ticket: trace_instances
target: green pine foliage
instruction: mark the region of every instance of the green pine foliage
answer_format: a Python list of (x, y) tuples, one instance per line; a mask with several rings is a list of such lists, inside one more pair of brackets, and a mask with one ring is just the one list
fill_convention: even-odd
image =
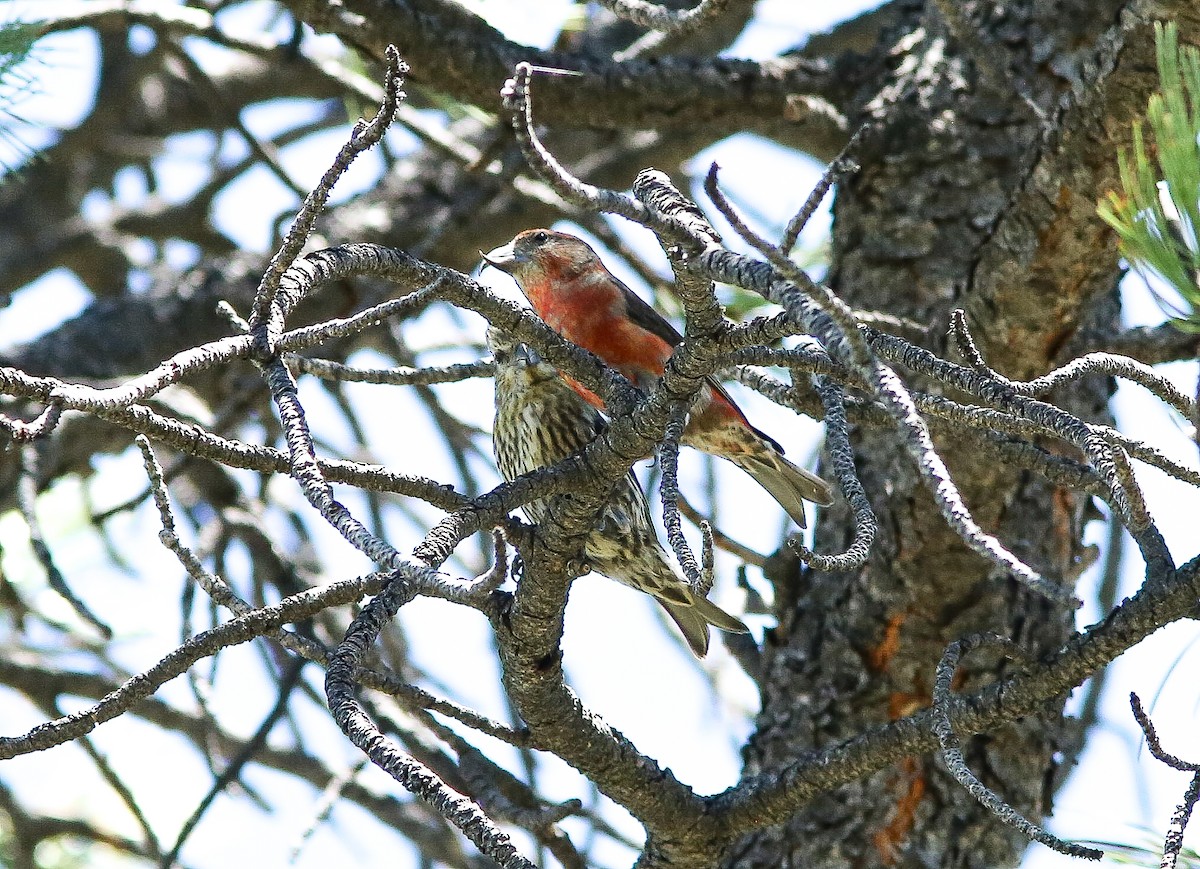
[[(31, 24), (13, 21), (0, 22), (0, 143), (23, 158), (22, 162), (33, 156), (31, 149), (18, 135), (17, 130), (26, 123), (16, 112), (15, 108), (22, 98), (34, 90), (36, 82), (30, 70), (31, 65), (36, 62), (34, 47), (37, 37), (37, 28)], [(0, 169), (6, 177), (15, 168), (0, 161)]]
[(1132, 154), (1123, 150), (1118, 155), (1122, 192), (1111, 192), (1098, 208), (1099, 215), (1119, 234), (1122, 253), (1134, 268), (1153, 271), (1177, 291), (1183, 303), (1174, 322), (1187, 331), (1200, 331), (1200, 145), (1200, 51), (1190, 45), (1180, 48), (1175, 24), (1156, 24), (1157, 61), (1162, 91), (1150, 97), (1146, 114), (1148, 134), (1140, 121), (1134, 125)]

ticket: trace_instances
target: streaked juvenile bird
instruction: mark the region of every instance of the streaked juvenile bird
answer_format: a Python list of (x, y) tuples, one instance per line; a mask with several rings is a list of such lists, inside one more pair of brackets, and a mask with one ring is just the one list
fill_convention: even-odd
[[(495, 362), (495, 414), (492, 444), (499, 469), (506, 480), (561, 461), (590, 443), (605, 426), (604, 418), (572, 389), (552, 366), (534, 358), (528, 348), (515, 344), (496, 329), (489, 329), (487, 340)], [(749, 632), (742, 622), (692, 590), (690, 584), (659, 542), (644, 493), (632, 471), (615, 484), (610, 497), (585, 542), (584, 554), (590, 566), (597, 572), (656, 598), (678, 627), (692, 651), (703, 658), (709, 646), (709, 624), (729, 632)], [(540, 500), (525, 505), (523, 510), (531, 521), (540, 524), (547, 520), (547, 502)]]
[[(518, 234), (511, 242), (484, 255), (485, 262), (513, 276), (535, 310), (548, 325), (566, 339), (594, 353), (644, 391), (650, 389), (662, 374), (674, 347), (684, 339), (667, 320), (608, 271), (591, 247), (575, 236), (545, 229), (532, 229)], [(783, 508), (801, 528), (805, 526), (804, 499), (825, 506), (832, 503), (832, 491), (825, 481), (785, 459), (780, 444), (753, 426), (714, 377), (708, 378), (692, 411), (682, 439), (686, 445), (729, 460), (753, 477)], [(570, 385), (594, 407), (604, 408), (600, 398), (574, 381)]]

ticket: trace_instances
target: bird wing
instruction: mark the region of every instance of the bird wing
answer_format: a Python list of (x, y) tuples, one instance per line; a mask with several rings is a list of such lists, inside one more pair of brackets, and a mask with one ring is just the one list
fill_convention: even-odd
[(677, 345), (683, 341), (683, 336), (675, 329), (673, 325), (648, 303), (630, 289), (614, 276), (613, 279), (621, 289), (625, 297), (628, 316), (634, 323), (665, 341), (672, 346)]
[[(673, 347), (683, 342), (683, 335), (664, 317), (654, 308), (615, 277), (612, 278), (621, 288), (625, 297), (628, 317), (640, 327), (669, 343)], [(751, 425), (727, 391), (715, 378), (710, 376), (706, 379), (707, 385), (741, 415), (743, 423), (782, 455), (785, 451), (780, 444), (768, 435)]]

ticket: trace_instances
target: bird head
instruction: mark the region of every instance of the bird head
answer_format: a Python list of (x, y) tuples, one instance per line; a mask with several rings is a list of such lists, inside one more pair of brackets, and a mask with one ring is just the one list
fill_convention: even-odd
[(541, 363), (541, 358), (533, 349), (524, 344), (514, 341), (511, 336), (495, 327), (489, 327), (486, 334), (486, 344), (495, 362), (498, 367), (509, 366), (537, 365)]
[(560, 279), (569, 277), (599, 262), (598, 257), (586, 242), (568, 234), (546, 229), (532, 229), (521, 232), (512, 241), (485, 254), (481, 254), (485, 263), (511, 275), (523, 285), (540, 278)]
[(499, 361), (503, 358), (507, 359), (516, 349), (516, 344), (509, 335), (491, 325), (486, 332), (486, 346), (494, 358)]

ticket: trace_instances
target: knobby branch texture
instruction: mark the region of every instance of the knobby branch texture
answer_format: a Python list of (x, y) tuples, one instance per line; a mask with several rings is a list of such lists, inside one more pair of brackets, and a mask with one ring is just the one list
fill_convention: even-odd
[[(1115, 291), (1120, 266), (1092, 204), (1115, 179), (1114, 154), (1151, 89), (1152, 15), (1174, 14), (1186, 39), (1200, 39), (1200, 15), (1187, 4), (1106, 3), (1047, 13), (1037, 3), (886, 4), (785, 55), (764, 62), (717, 57), (754, 18), (753, 2), (606, 0), (544, 50), (527, 47), (452, 0), (284, 0), (270, 7), (293, 17), (290, 43), (237, 29), (227, 9), (99, 2), (79, 16), (35, 24), (40, 35), (91, 28), (104, 58), (94, 111), (0, 191), (0, 273), (10, 294), (57, 266), (72, 270), (93, 299), (78, 317), (0, 355), (4, 504), (26, 529), (44, 595), (3, 579), (6, 643), (0, 683), (24, 698), (35, 716), (0, 735), (0, 760), (78, 745), (136, 832), (117, 835), (97, 821), (51, 824), (0, 764), (0, 853), (33, 867), (37, 844), (68, 834), (157, 866), (189, 865), (223, 798), (273, 802), (252, 780), (258, 765), (312, 786), (314, 808), (290, 855), (313, 854), (333, 807), (350, 802), (400, 838), (424, 866), (562, 866), (1015, 865), (1029, 840), (1086, 860), (1102, 853), (1046, 830), (1050, 801), (1086, 735), (1062, 713), (1064, 697), (1159, 629), (1196, 615), (1200, 560), (1178, 563), (1143, 487), (1143, 467), (1200, 488), (1198, 463), (1117, 429), (1106, 405), (1115, 381), (1133, 383), (1181, 426), (1200, 418), (1196, 397), (1153, 366), (1197, 357), (1197, 343), (1164, 328), (1121, 329)], [(755, 694), (740, 773), (722, 793), (706, 793), (614, 725), (575, 676), (568, 601), (593, 569), (656, 598), (675, 624), (661, 632), (715, 698), (735, 679)], [(245, 157), (214, 156), (210, 180), (182, 203), (159, 191), (151, 162), (139, 163), (150, 194), (138, 206), (86, 210), (80, 189), (113, 187), (133, 148), (206, 128), (238, 138)], [(128, 717), (183, 736), (210, 772), (184, 825), (166, 826), (104, 736)], [(46, 507), (72, 493), (112, 566), (183, 577), (177, 614), (107, 606)], [(739, 185), (745, 165), (707, 165), (685, 185), (680, 163), (732, 132), (752, 131), (830, 162), (823, 178), (778, 220), (780, 178)], [(298, 203), (278, 220), (270, 257), (248, 254), (210, 219), (214, 199), (250, 167), (264, 168)], [(813, 538), (781, 534), (766, 553), (740, 541), (739, 512), (710, 469), (703, 500), (684, 476), (689, 448), (730, 459), (766, 489), (752, 509), (815, 522)], [(1138, 591), (1077, 631), (1078, 583), (1098, 554), (1083, 543), (1085, 525), (1102, 519), (1131, 538), (1140, 558)], [(817, 477), (750, 424), (718, 381), (740, 382), (746, 402), (823, 424)], [(339, 121), (333, 100), (373, 104), (312, 187), (296, 180), (280, 150)], [(248, 736), (225, 717), (227, 659), (255, 672), (268, 706)], [(832, 257), (822, 281), (796, 263), (806, 227), (829, 190), (835, 193)], [(308, 121), (264, 139), (240, 112), (269, 98), (325, 100)], [(558, 402), (500, 442), (500, 408), (517, 382)], [(1200, 780), (1195, 776), (1165, 834), (1164, 865), (1178, 860)], [(118, 644), (153, 621), (169, 648), (131, 667)], [(678, 319), (678, 330), (608, 271), (618, 260)], [(374, 158), (382, 169), (371, 188), (338, 201), (334, 185)], [(1135, 695), (1132, 712), (1159, 761), (1194, 774), (1196, 765), (1165, 753)], [(217, 73), (188, 52), (189, 39), (219, 47), (237, 61)], [(483, 260), (515, 278), (529, 306), (472, 271)], [(304, 27), (339, 37), (346, 53), (337, 60), (307, 48)], [(504, 450), (541, 458), (500, 483)], [(661, 485), (645, 493), (633, 467), (657, 460)], [(185, 271), (171, 265), (177, 241), (201, 253)], [(90, 656), (86, 665), (45, 651), (66, 643)], [(623, 680), (601, 646), (586, 653)], [(462, 685), (443, 676), (469, 655)], [(729, 607), (735, 571), (746, 603)]]

